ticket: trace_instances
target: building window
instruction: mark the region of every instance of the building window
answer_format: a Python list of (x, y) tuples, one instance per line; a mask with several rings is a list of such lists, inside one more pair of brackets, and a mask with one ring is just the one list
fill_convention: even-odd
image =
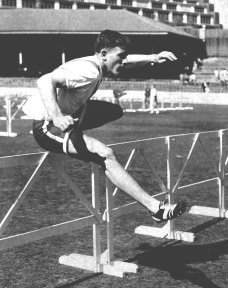
[(54, 9), (54, 2), (50, 1), (42, 1), (40, 4), (40, 8), (49, 9)]
[(176, 5), (168, 4), (167, 5), (167, 10), (176, 10)]
[(60, 2), (60, 9), (72, 9), (72, 3), (66, 2)]
[(174, 2), (183, 3), (183, 0), (174, 0)]
[(204, 13), (204, 7), (195, 7), (195, 12), (198, 13)]
[(16, 0), (2, 0), (2, 7), (16, 7)]
[(150, 18), (154, 18), (153, 17), (152, 15), (153, 15), (152, 11), (148, 10), (143, 10), (143, 16)]
[(122, 0), (122, 5), (125, 6), (132, 6), (132, 0)]
[(117, 5), (117, 0), (105, 0), (105, 2), (106, 4)]
[(190, 4), (196, 5), (197, 1), (195, 0), (187, 0), (187, 3)]
[(201, 16), (201, 24), (210, 24), (210, 15), (209, 17), (207, 16)]
[(77, 9), (89, 9), (90, 8), (90, 4), (89, 3), (77, 2)]
[(193, 24), (197, 23), (197, 16), (195, 15), (189, 15), (188, 13), (187, 18), (187, 22), (191, 24)]
[(162, 9), (162, 3), (152, 3), (152, 8), (155, 9)]
[(166, 12), (161, 12), (161, 10), (158, 14), (158, 19), (162, 22), (168, 22), (168, 13)]
[(94, 5), (95, 9), (103, 9), (104, 10), (108, 8), (104, 5)]
[(25, 8), (35, 8), (36, 6), (36, 1), (34, 0), (22, 0), (22, 7)]
[(183, 14), (179, 14), (173, 13), (173, 22), (177, 24), (182, 24), (183, 22)]

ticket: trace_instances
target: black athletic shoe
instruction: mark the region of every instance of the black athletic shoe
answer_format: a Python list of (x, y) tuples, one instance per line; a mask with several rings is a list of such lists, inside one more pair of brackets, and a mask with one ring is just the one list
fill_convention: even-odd
[(165, 201), (161, 201), (159, 207), (159, 211), (156, 213), (149, 211), (151, 215), (153, 220), (160, 223), (161, 222), (173, 219), (178, 217), (183, 214), (186, 210), (187, 205), (186, 202), (181, 201), (175, 204), (169, 204)]

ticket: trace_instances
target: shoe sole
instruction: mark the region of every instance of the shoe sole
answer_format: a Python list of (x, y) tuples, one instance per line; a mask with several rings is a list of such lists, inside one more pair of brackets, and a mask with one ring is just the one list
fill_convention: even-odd
[(161, 219), (154, 217), (156, 216), (151, 215), (153, 220), (157, 222), (158, 223), (164, 222), (170, 220), (174, 219), (180, 216), (185, 212), (187, 207), (187, 203), (183, 201), (179, 201), (173, 211), (173, 216), (171, 218), (167, 219)]
[(174, 209), (173, 213), (173, 217), (170, 219), (173, 219), (180, 216), (185, 212), (187, 207), (187, 203), (182, 201), (180, 203), (179, 201)]

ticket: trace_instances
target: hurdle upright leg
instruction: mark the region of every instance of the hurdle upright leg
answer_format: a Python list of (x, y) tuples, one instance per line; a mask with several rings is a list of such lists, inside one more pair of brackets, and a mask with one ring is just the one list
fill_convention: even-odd
[(0, 132), (0, 136), (4, 136), (13, 137), (17, 136), (17, 133), (13, 133), (12, 130), (12, 120), (11, 105), (11, 101), (10, 97), (5, 97), (6, 109), (6, 132)]
[(84, 196), (78, 189), (77, 186), (72, 183), (65, 173), (61, 172), (61, 168), (57, 167), (57, 169), (74, 191), (78, 194), (79, 198), (83, 204), (90, 212), (94, 214), (93, 216), (97, 218), (92, 225), (93, 229), (93, 256), (74, 253), (68, 255), (64, 255), (59, 258), (59, 263), (69, 266), (77, 268), (91, 271), (99, 273), (99, 272), (103, 272), (103, 265), (101, 262), (101, 226), (102, 220), (99, 213), (100, 205), (99, 184), (98, 177), (99, 179), (98, 167), (94, 164), (92, 164), (91, 182), (92, 188), (92, 205), (89, 204), (87, 199)]
[(120, 277), (124, 277), (126, 273), (137, 273), (138, 267), (136, 264), (122, 261), (114, 260), (114, 224), (113, 203), (114, 198), (113, 194), (112, 187), (110, 180), (106, 177), (106, 223), (107, 245), (107, 250), (102, 254), (101, 259), (103, 264), (103, 273), (109, 275)]
[[(94, 224), (93, 225), (93, 254), (95, 262), (96, 268), (96, 272), (100, 272), (102, 271), (101, 262), (101, 227), (100, 223), (96, 223)], [(95, 209), (99, 212), (100, 210), (100, 202), (99, 183), (99, 173), (97, 165), (93, 164), (92, 165), (91, 181), (92, 189), (92, 204)]]
[(17, 135), (17, 133), (12, 133), (12, 121), (11, 100), (9, 97), (6, 97), (6, 120), (7, 132), (7, 136), (12, 137), (18, 136)]
[[(173, 160), (173, 149), (172, 142), (175, 141), (175, 140), (169, 137), (166, 137), (167, 153), (167, 187), (168, 191), (167, 198), (169, 204), (174, 204), (175, 200), (174, 199), (174, 194), (172, 190), (172, 189), (174, 186), (174, 178), (173, 173), (174, 169)], [(168, 238), (175, 238), (174, 235), (175, 224), (173, 220), (169, 220), (166, 225), (168, 229)]]

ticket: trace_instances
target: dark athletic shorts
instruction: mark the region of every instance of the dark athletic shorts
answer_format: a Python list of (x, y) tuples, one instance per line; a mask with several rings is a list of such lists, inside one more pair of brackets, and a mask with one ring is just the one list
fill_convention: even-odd
[[(54, 126), (53, 121), (43, 120), (33, 120), (33, 135), (35, 139), (39, 146), (48, 151), (56, 153), (67, 154), (67, 147), (66, 147), (70, 131), (62, 132), (58, 127)], [(87, 105), (87, 109), (85, 115), (81, 124), (80, 131), (86, 130), (99, 127), (105, 124), (118, 119), (122, 117), (123, 113), (122, 109), (119, 105), (108, 102), (95, 100), (89, 100)], [(83, 106), (71, 116), (75, 119), (76, 118), (80, 118), (83, 108)], [(78, 129), (78, 121), (74, 126), (70, 127), (70, 130), (74, 129)]]

